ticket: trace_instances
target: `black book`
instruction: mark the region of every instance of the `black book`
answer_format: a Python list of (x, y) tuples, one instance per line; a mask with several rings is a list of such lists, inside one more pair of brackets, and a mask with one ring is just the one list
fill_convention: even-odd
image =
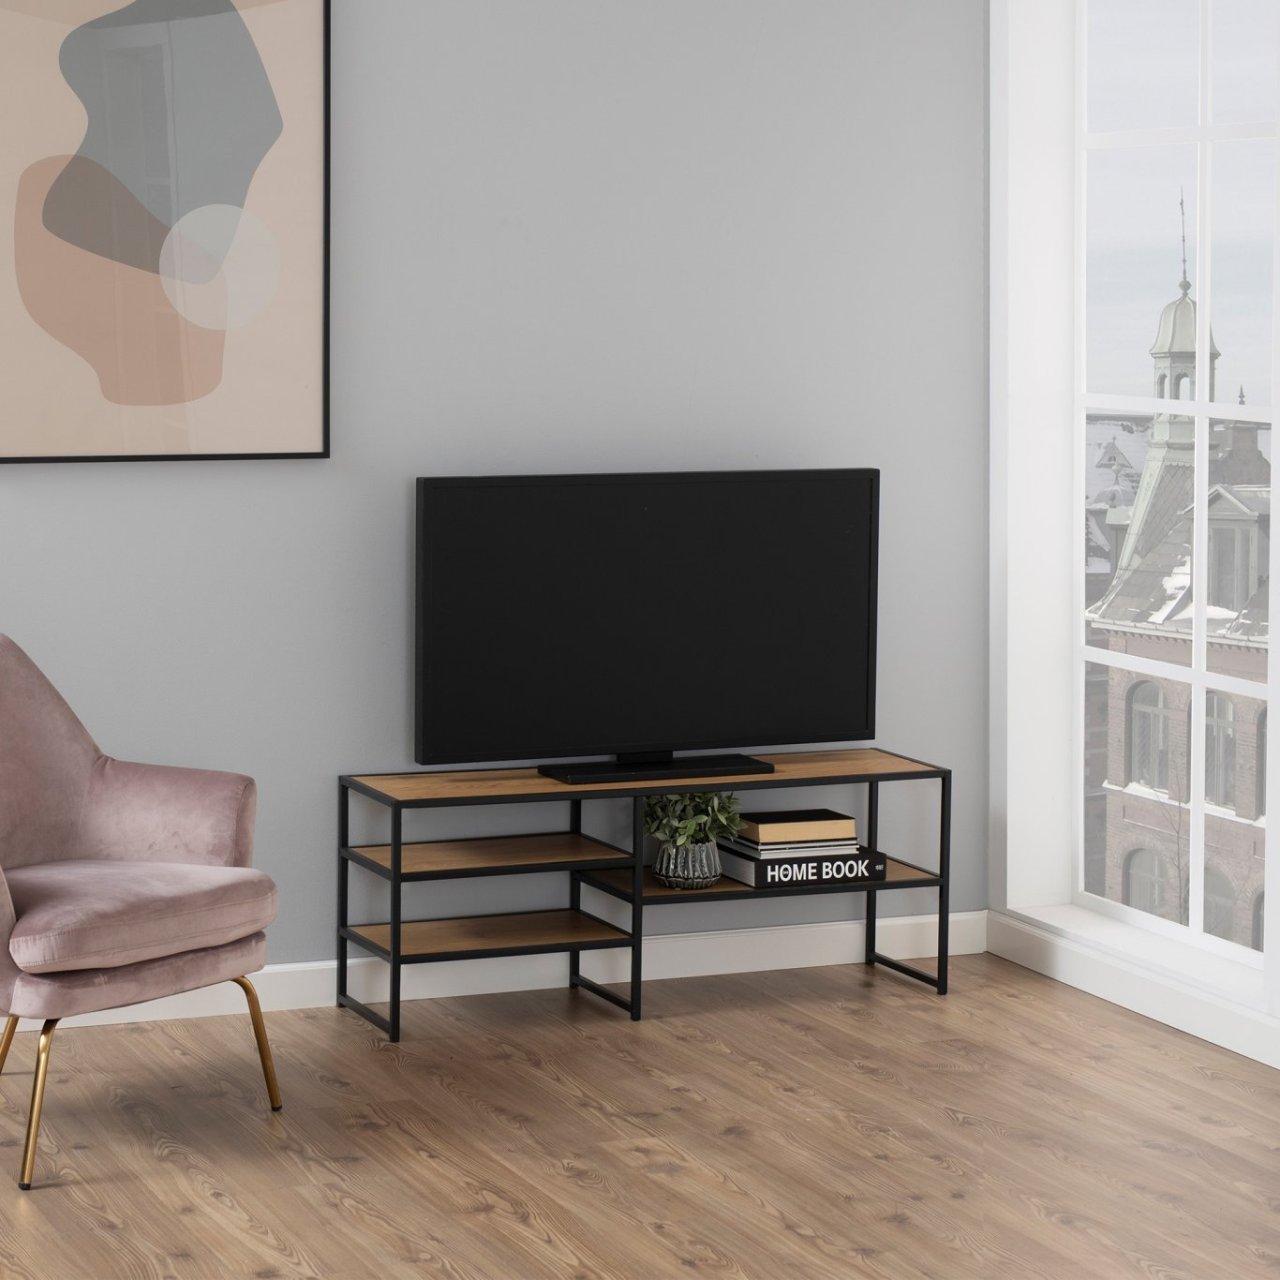
[(740, 855), (720, 843), (720, 858), (723, 870), (729, 877), (753, 888), (802, 888), (838, 884), (855, 884), (882, 881), (886, 878), (886, 860), (884, 855), (860, 849), (844, 854), (757, 859)]

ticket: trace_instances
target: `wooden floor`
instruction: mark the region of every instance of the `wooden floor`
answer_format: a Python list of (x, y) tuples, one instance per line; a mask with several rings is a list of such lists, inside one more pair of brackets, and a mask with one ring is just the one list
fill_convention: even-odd
[[(1208, 1280), (1280, 1276), (1280, 1074), (986, 955), (953, 961), (953, 993), (945, 999), (888, 972), (831, 968), (648, 984), (642, 1024), (582, 992), (555, 991), (422, 1002), (406, 1007), (404, 1042), (395, 1047), (350, 1013), (324, 1009), (267, 1015), (286, 1105), (279, 1116), (268, 1113), (247, 1017), (67, 1030), (56, 1035), (34, 1191), (0, 1184), (0, 1276), (61, 1280), (161, 1277), (453, 1277), (653, 1280), (695, 1274), (768, 1280), (827, 1277)], [(16, 1174), (35, 1043), (21, 1036), (0, 1085), (0, 1156), (6, 1179)]]

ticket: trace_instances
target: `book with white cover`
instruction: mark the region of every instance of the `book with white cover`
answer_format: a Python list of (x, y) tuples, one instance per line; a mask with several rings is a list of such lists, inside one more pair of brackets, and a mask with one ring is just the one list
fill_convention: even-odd
[(753, 858), (789, 858), (807, 854), (847, 852), (857, 851), (861, 847), (856, 839), (800, 841), (781, 844), (763, 845), (739, 836), (719, 836), (719, 842), (743, 856)]

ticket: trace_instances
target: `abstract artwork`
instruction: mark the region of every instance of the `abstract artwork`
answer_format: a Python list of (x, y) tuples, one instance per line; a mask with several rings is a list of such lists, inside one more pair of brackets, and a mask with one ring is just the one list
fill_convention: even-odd
[(0, 461), (328, 456), (327, 367), (328, 0), (0, 0), (0, 350)]

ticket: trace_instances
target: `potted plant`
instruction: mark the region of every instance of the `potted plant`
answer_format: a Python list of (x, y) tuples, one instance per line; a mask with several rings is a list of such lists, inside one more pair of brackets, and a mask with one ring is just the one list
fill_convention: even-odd
[(706, 792), (648, 796), (645, 803), (644, 830), (660, 844), (653, 871), (664, 885), (679, 889), (704, 888), (714, 883), (722, 874), (716, 841), (719, 836), (736, 834), (741, 826), (738, 799), (731, 793)]

